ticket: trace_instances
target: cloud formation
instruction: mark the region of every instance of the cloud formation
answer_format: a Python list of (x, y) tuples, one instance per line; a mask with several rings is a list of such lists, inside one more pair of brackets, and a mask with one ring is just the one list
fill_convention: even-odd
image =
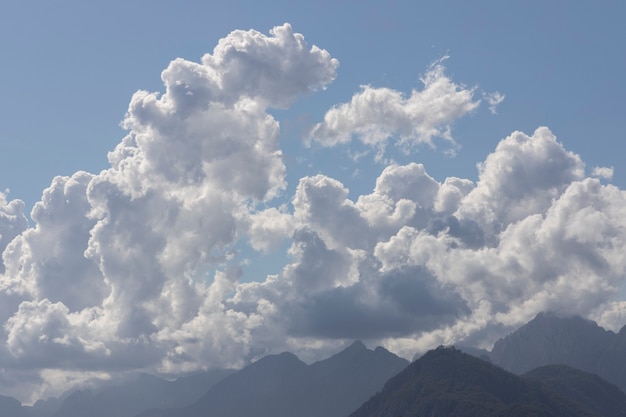
[[(626, 193), (609, 183), (610, 171), (597, 169), (588, 177), (582, 159), (565, 148), (548, 128), (542, 126), (530, 135), (515, 131), (479, 164), (478, 180), (450, 177), (437, 182), (420, 163), (384, 166), (369, 193), (351, 197), (347, 185), (322, 173), (300, 178), (289, 204), (284, 204), (287, 173), (280, 147), (280, 125), (267, 109), (288, 107), (298, 96), (323, 88), (334, 79), (339, 62), (319, 47), (310, 46), (286, 23), (265, 35), (255, 31), (233, 31), (198, 63), (176, 58), (162, 74), (164, 94), (139, 91), (133, 95), (123, 125), (129, 132), (109, 155), (110, 168), (97, 174), (82, 172), (54, 179), (32, 211), (33, 227), (25, 220), (23, 203), (0, 194), (0, 321), (0, 392), (32, 400), (93, 378), (109, 378), (114, 372), (138, 370), (174, 373), (215, 366), (240, 366), (266, 353), (290, 350), (306, 356), (312, 348), (332, 349), (349, 339), (364, 338), (408, 357), (442, 343), (489, 341), (545, 310), (582, 314), (613, 326), (626, 316), (623, 302), (615, 301), (626, 270)], [(365, 87), (348, 103), (330, 109), (322, 122), (314, 126), (312, 138), (327, 147), (357, 139), (373, 147), (432, 145), (435, 136), (453, 142), (449, 129), (456, 119), (480, 108), (472, 92), (449, 80), (440, 61), (423, 76), (424, 88), (407, 96), (394, 90)], [(269, 255), (287, 241), (289, 259), (273, 276), (245, 277), (238, 252), (242, 244)], [(499, 93), (486, 100), (491, 107), (501, 100)]]
[[(28, 221), (24, 213), (24, 203), (19, 200), (8, 201), (5, 193), (0, 192), (0, 254), (3, 253), (8, 244), (28, 227)], [(5, 271), (4, 260), (0, 257), (0, 273)]]
[[(310, 139), (325, 146), (349, 143), (355, 137), (368, 146), (383, 147), (392, 139), (399, 145), (409, 148), (422, 144), (434, 146), (433, 138), (441, 138), (455, 145), (450, 129), (452, 124), (460, 117), (476, 109), (480, 105), (480, 100), (473, 100), (474, 89), (468, 89), (456, 84), (445, 75), (444, 58), (434, 63), (420, 80), (424, 85), (421, 91), (413, 90), (408, 98), (401, 92), (387, 88), (376, 88), (366, 85), (361, 87), (361, 91), (353, 96), (350, 102), (336, 106), (329, 110), (324, 117), (324, 121), (315, 125), (310, 134)], [(493, 109), (505, 97), (495, 97), (495, 101), (489, 99)]]
[[(255, 205), (278, 195), (285, 187), (285, 169), (279, 144), (279, 124), (267, 111), (268, 106), (286, 107), (298, 96), (324, 87), (334, 79), (338, 61), (317, 46), (308, 47), (302, 35), (294, 32), (288, 23), (271, 29), (269, 37), (253, 30), (232, 32), (198, 63), (176, 58), (162, 74), (165, 94), (139, 91), (133, 95), (122, 125), (129, 133), (109, 155), (110, 168), (96, 175), (80, 172), (70, 177), (56, 177), (31, 214), (36, 226), (28, 230), (22, 202), (1, 200), (0, 222), (5, 270), (0, 279), (4, 347), (0, 362), (2, 367), (23, 366), (29, 362), (35, 367), (84, 370), (116, 368), (167, 369), (173, 363), (180, 363), (179, 368), (204, 366), (196, 361), (207, 351), (232, 352), (228, 357), (209, 353), (207, 365), (219, 363), (226, 366), (240, 364), (250, 348), (245, 336), (251, 317), (228, 313), (221, 304), (226, 294), (232, 292), (238, 276), (236, 262), (230, 260), (232, 245), (249, 229), (259, 249), (272, 245), (270, 220), (276, 219), (275, 209), (256, 209)], [(180, 346), (190, 339), (211, 340), (192, 355)]]

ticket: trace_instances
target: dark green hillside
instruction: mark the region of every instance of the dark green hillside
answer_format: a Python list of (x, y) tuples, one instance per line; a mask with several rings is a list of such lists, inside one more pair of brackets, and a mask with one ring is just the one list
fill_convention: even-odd
[(578, 417), (595, 415), (580, 406), (548, 390), (538, 383), (512, 374), (496, 366), (461, 352), (453, 348), (439, 348), (429, 352), (387, 382), (382, 391), (373, 397), (354, 413), (350, 417), (416, 417), (420, 416), (437, 417), (476, 417), (515, 416), (519, 417), (538, 416), (563, 416)]
[(524, 377), (541, 383), (546, 387), (562, 396), (571, 400), (599, 415), (605, 417), (626, 417), (626, 395), (619, 388), (596, 375), (563, 365), (548, 365), (528, 372)]

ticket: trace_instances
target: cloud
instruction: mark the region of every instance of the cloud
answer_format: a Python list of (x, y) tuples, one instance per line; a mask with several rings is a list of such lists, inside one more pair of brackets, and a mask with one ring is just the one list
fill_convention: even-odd
[[(293, 195), (287, 195), (287, 171), (280, 146), (280, 124), (268, 109), (287, 106), (300, 95), (323, 88), (334, 79), (338, 63), (327, 51), (311, 46), (286, 23), (265, 35), (255, 31), (234, 31), (198, 62), (175, 59), (162, 74), (164, 94), (139, 91), (132, 96), (123, 124), (128, 133), (109, 155), (110, 168), (96, 174), (81, 172), (53, 179), (32, 212), (33, 226), (29, 227), (22, 202), (0, 195), (0, 246), (3, 263), (0, 272), (0, 391), (32, 400), (41, 395), (51, 395), (88, 380), (112, 378), (114, 373), (140, 370), (172, 374), (216, 366), (241, 366), (264, 354), (288, 350), (311, 355), (312, 346), (328, 353), (347, 339), (358, 338), (381, 344), (408, 357), (436, 345), (465, 341), (487, 343), (544, 310), (583, 314), (614, 326), (623, 317), (624, 305), (616, 301), (626, 270), (626, 193), (608, 182), (610, 171), (598, 168), (588, 178), (582, 158), (566, 148), (546, 126), (532, 133), (512, 132), (478, 166), (478, 180), (451, 177), (436, 181), (419, 162), (383, 167), (370, 192), (358, 195), (339, 179), (320, 173), (296, 179)], [(393, 139), (407, 150), (440, 137), (452, 144), (451, 123), (479, 106), (473, 92), (447, 78), (439, 61), (423, 76), (424, 90), (405, 93), (365, 86), (349, 103), (330, 109), (311, 137), (327, 147), (357, 139), (379, 149)], [(289, 258), (267, 277), (245, 277), (238, 252), (247, 245), (272, 260)], [(288, 241), (289, 251), (271, 258)], [(496, 92), (489, 104), (502, 101)]]
[(294, 216), (299, 225), (291, 252), (295, 259), (276, 276), (261, 283), (238, 285), (233, 308), (245, 305), (248, 312), (259, 301), (273, 306), (273, 313), (287, 334), (296, 338), (358, 338), (382, 341), (408, 355), (439, 344), (467, 341), (488, 346), (499, 336), (546, 310), (596, 317), (605, 308), (611, 309), (626, 270), (624, 223), (624, 191), (585, 176), (581, 158), (566, 149), (547, 128), (538, 128), (531, 136), (517, 131), (502, 141), (480, 166), (478, 182), (451, 177), (438, 184), (419, 164), (385, 167), (372, 193), (350, 200), (347, 189), (340, 181), (321, 175), (302, 178), (294, 196)]
[(206, 106), (211, 102), (218, 102), (230, 105), (244, 98), (262, 102), (266, 105), (284, 107), (290, 104), (298, 96), (324, 87), (335, 78), (335, 73), (339, 63), (326, 51), (314, 46), (309, 48), (302, 34), (294, 33), (290, 24), (286, 23), (270, 30), (270, 37), (254, 30), (235, 30), (219, 41), (213, 52), (204, 55), (200, 63), (191, 62), (180, 58), (172, 61), (162, 75), (167, 97), (164, 104), (182, 115), (194, 108)]
[(249, 241), (254, 249), (266, 252), (277, 249), (282, 242), (293, 235), (294, 227), (294, 223), (292, 215), (285, 210), (287, 210), (284, 206), (278, 208), (272, 207), (253, 213), (249, 217), (250, 221), (250, 225), (247, 232)]
[[(0, 193), (0, 254), (2, 254), (9, 243), (18, 235), (28, 228), (28, 221), (24, 214), (24, 203), (20, 200), (7, 201), (6, 194), (1, 192)], [(0, 273), (3, 273), (5, 269), (3, 258), (0, 258)]]
[(497, 91), (496, 92), (488, 93), (483, 93), (484, 98), (486, 99), (489, 105), (489, 109), (492, 114), (497, 114), (497, 106), (503, 102), (505, 98), (505, 95)]
[(326, 289), (303, 300), (290, 318), (290, 330), (293, 334), (328, 338), (375, 339), (413, 334), (434, 329), (442, 325), (453, 322), (459, 316), (465, 314), (465, 306), (455, 293), (444, 290), (429, 272), (419, 267), (400, 267), (369, 280), (362, 276), (359, 281), (351, 285)]
[(331, 146), (348, 143), (355, 137), (365, 144), (374, 147), (383, 147), (393, 138), (397, 136), (397, 144), (409, 148), (422, 144), (434, 146), (433, 138), (441, 138), (455, 146), (451, 133), (451, 126), (454, 121), (477, 108), (481, 102), (473, 99), (474, 89), (468, 89), (456, 84), (445, 75), (442, 59), (434, 63), (421, 79), (424, 86), (421, 91), (413, 90), (408, 98), (403, 93), (389, 88), (374, 88), (370, 86), (362, 86), (361, 91), (353, 96), (350, 102), (336, 106), (329, 110), (324, 117), (324, 121), (314, 126), (310, 134), (310, 139), (324, 146)]
[(584, 164), (578, 155), (566, 150), (548, 128), (538, 128), (531, 137), (521, 132), (515, 132), (500, 142), (495, 151), (489, 155), (483, 163), (479, 164), (479, 181), (476, 187), (465, 197), (459, 210), (459, 216), (471, 218), (481, 224), (485, 229), (490, 229), (497, 233), (501, 232), (508, 224), (518, 221), (530, 215), (545, 212), (556, 198), (574, 181), (581, 180), (584, 176)]
[[(176, 58), (163, 72), (164, 94), (140, 91), (133, 95), (122, 125), (129, 133), (109, 155), (110, 168), (96, 175), (83, 172), (54, 179), (33, 211), (34, 228), (27, 229), (21, 201), (6, 202), (5, 194), (1, 194), (0, 225), (4, 264), (0, 281), (3, 329), (0, 362), (4, 368), (18, 368), (27, 365), (87, 372), (114, 369), (172, 369), (176, 371), (213, 365), (225, 366), (240, 364), (252, 345), (243, 334), (256, 327), (253, 317), (226, 310), (222, 303), (241, 274), (231, 255), (234, 243), (247, 232), (255, 249), (273, 248), (280, 234), (290, 233), (289, 219), (272, 209), (259, 210), (255, 207), (279, 195), (285, 188), (285, 168), (279, 146), (279, 123), (267, 112), (268, 106), (285, 107), (299, 96), (324, 87), (334, 79), (338, 61), (317, 46), (308, 47), (303, 37), (286, 24), (271, 29), (269, 36), (253, 30), (232, 32), (198, 63)], [(285, 217), (285, 226), (267, 224)], [(235, 343), (243, 347), (239, 350), (230, 349)]]
[(83, 256), (83, 252), (87, 249), (90, 233), (96, 222), (86, 216), (91, 209), (86, 194), (86, 188), (94, 175), (84, 172), (78, 172), (70, 177), (56, 177), (44, 192), (41, 201), (36, 204), (32, 211), (31, 216), (36, 225), (15, 238), (8, 246), (3, 254), (7, 267), (4, 275), (6, 292), (20, 294), (27, 300), (40, 300), (45, 299), (55, 302), (60, 302), (71, 311), (78, 311), (89, 306), (98, 305), (109, 292), (97, 265)]
[(308, 227), (312, 228), (334, 247), (346, 246), (354, 248), (371, 250), (379, 240), (389, 238), (401, 227), (407, 224), (425, 225), (431, 215), (439, 184), (428, 175), (421, 164), (412, 163), (406, 166), (392, 165), (384, 169), (376, 181), (376, 186), (371, 194), (359, 196), (355, 203), (347, 199), (348, 191), (339, 181), (322, 175), (302, 178), (297, 188), (293, 201), (295, 218)]
[(626, 325), (626, 301), (615, 301), (610, 303), (597, 313), (596, 318), (598, 324), (606, 329), (609, 329), (617, 333)]
[(613, 177), (614, 171), (613, 167), (594, 167), (593, 172), (592, 170), (592, 175), (596, 177), (602, 178), (607, 180), (611, 180)]

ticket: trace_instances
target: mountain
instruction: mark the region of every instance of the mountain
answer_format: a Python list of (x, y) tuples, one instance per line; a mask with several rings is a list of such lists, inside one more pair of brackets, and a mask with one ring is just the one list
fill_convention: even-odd
[(0, 395), (0, 417), (49, 417), (60, 407), (60, 400), (56, 398), (51, 398), (47, 400), (39, 400), (32, 406), (23, 406), (20, 401), (12, 397)]
[(563, 365), (549, 365), (532, 370), (524, 375), (525, 378), (537, 381), (553, 391), (601, 416), (612, 417), (626, 417), (626, 395), (616, 386), (604, 380), (597, 375), (579, 370)]
[(20, 401), (12, 397), (4, 396), (0, 395), (0, 417), (17, 417), (26, 416), (25, 412), (22, 408)]
[(610, 343), (602, 353), (596, 373), (611, 382), (617, 385), (622, 391), (626, 392), (626, 326), (624, 326), (612, 339)]
[(40, 399), (31, 406), (23, 406), (23, 408), (26, 412), (29, 417), (46, 417), (50, 416), (56, 412), (60, 407), (63, 402), (71, 393), (67, 393), (59, 397), (52, 397), (45, 400)]
[(382, 387), (385, 382), (408, 365), (408, 361), (402, 359), (382, 348), (368, 350), (362, 342), (356, 342), (343, 351), (327, 359), (308, 365), (289, 352), (265, 357), (230, 376), (214, 386), (198, 401), (192, 405), (181, 409), (155, 410), (141, 414), (142, 417), (193, 417), (206, 416), (233, 417), (343, 417), (356, 408)]
[(181, 407), (197, 401), (210, 387), (232, 373), (232, 370), (213, 370), (194, 375), (180, 378), (174, 381), (169, 381), (149, 374), (140, 374), (120, 384), (104, 386), (97, 389), (88, 389), (75, 391), (66, 398), (52, 417), (132, 417), (146, 410), (159, 407)]
[[(486, 361), (491, 363), (491, 352), (485, 349), (478, 348), (474, 347), (458, 345), (455, 345), (456, 348), (461, 351), (470, 355)], [(420, 357), (416, 357), (416, 359)]]
[(354, 344), (342, 352), (326, 360), (315, 363), (310, 366), (310, 371), (319, 390), (319, 401), (312, 407), (317, 411), (310, 416), (332, 416), (345, 417), (358, 406), (383, 387), (384, 383), (407, 366), (409, 362), (394, 355), (382, 347), (378, 347), (373, 351), (368, 351), (361, 342), (355, 342)]
[(567, 416), (572, 417), (597, 416), (590, 411), (550, 390), (538, 382), (518, 376), (489, 363), (455, 349), (442, 347), (428, 352), (386, 383), (382, 391), (374, 396), (349, 417), (415, 417), (419, 416), (440, 417), (489, 417), (494, 416), (534, 417)]
[(553, 364), (565, 364), (576, 368), (593, 372), (598, 365), (599, 357), (611, 343), (616, 334), (600, 327), (594, 322), (577, 316), (569, 317), (560, 317), (551, 313), (540, 313), (532, 320), (511, 334), (497, 341), (492, 350), (490, 357), (493, 362), (515, 373), (519, 374), (544, 365)]
[(626, 392), (626, 327), (622, 328), (618, 334), (605, 330), (592, 321), (577, 316), (571, 317), (562, 317), (549, 313), (540, 313), (532, 320), (514, 332), (496, 342), (490, 355), (491, 362), (513, 372), (520, 374), (545, 365), (561, 364), (596, 374), (619, 387), (622, 391)]

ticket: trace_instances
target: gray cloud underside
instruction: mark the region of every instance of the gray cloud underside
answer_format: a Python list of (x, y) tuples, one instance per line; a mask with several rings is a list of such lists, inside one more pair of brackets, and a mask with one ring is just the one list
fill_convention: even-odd
[[(262, 354), (286, 350), (307, 354), (312, 346), (321, 351), (353, 338), (372, 340), (408, 357), (437, 344), (469, 340), (492, 340), (501, 330), (523, 323), (542, 309), (584, 314), (613, 327), (624, 322), (626, 304), (613, 301), (623, 280), (626, 263), (626, 208), (624, 191), (586, 174), (582, 159), (564, 148), (546, 127), (529, 135), (514, 131), (479, 166), (478, 182), (452, 177), (438, 183), (420, 163), (384, 167), (370, 193), (351, 200), (341, 181), (322, 175), (301, 178), (289, 206), (274, 206), (274, 197), (285, 192), (286, 171), (279, 145), (279, 124), (267, 111), (268, 107), (286, 107), (300, 95), (323, 88), (334, 79), (338, 63), (328, 52), (308, 44), (286, 24), (265, 35), (255, 31), (234, 31), (197, 63), (177, 58), (163, 71), (164, 94), (139, 91), (132, 97), (123, 125), (129, 133), (109, 155), (110, 168), (96, 175), (84, 172), (54, 179), (32, 211), (35, 227), (28, 227), (23, 203), (0, 194), (0, 321), (4, 324), (0, 336), (0, 392), (31, 399), (118, 371), (137, 369), (175, 373), (213, 366), (239, 366)], [(452, 141), (450, 125), (479, 106), (471, 90), (451, 82), (439, 61), (423, 76), (424, 87), (409, 94), (367, 86), (355, 94), (351, 102), (331, 108), (309, 138), (330, 147), (356, 139), (377, 149), (392, 141), (402, 146), (430, 145), (436, 136)], [(242, 270), (232, 250), (238, 242), (249, 242), (256, 250), (272, 252), (287, 238), (291, 243), (290, 260), (279, 273), (250, 282), (241, 281)], [(595, 169), (596, 176), (610, 178), (608, 169)]]

